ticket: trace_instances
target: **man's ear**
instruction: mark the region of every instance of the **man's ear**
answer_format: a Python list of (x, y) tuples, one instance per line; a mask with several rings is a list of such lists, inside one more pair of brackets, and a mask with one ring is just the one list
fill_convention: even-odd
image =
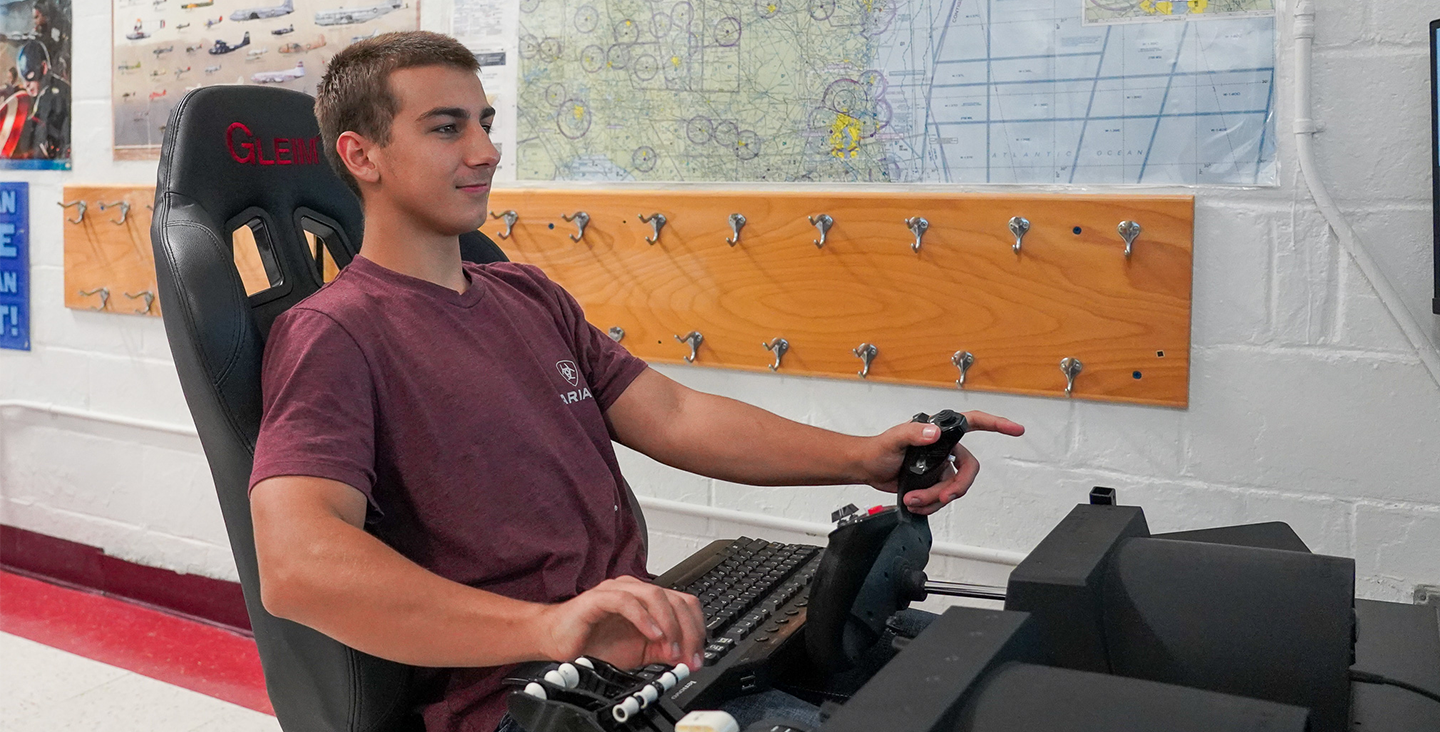
[(374, 142), (352, 131), (347, 131), (340, 134), (336, 141), (337, 153), (351, 175), (358, 181), (375, 185), (380, 179), (380, 172), (373, 155), (377, 147)]

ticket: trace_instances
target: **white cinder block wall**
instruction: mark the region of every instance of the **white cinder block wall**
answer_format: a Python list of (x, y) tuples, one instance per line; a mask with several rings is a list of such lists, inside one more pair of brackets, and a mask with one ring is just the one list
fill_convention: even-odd
[[(797, 420), (852, 433), (875, 433), (921, 410), (982, 409), (1012, 417), (1030, 428), (1021, 440), (978, 434), (966, 440), (985, 465), (975, 489), (935, 521), (938, 540), (1024, 553), (1096, 483), (1117, 487), (1124, 502), (1143, 505), (1156, 531), (1265, 520), (1286, 520), (1318, 551), (1356, 557), (1361, 596), (1408, 601), (1415, 583), (1440, 583), (1440, 393), (1356, 266), (1341, 252), (1301, 181), (1291, 131), (1293, 84), (1288, 14), (1282, 22), (1277, 101), (1282, 186), (1263, 190), (1198, 189), (1196, 214), (1191, 407), (1184, 411), (669, 367), (662, 371), (690, 385), (743, 399)], [(1320, 165), (1325, 182), (1431, 337), (1440, 342), (1440, 319), (1429, 313), (1431, 254), (1429, 71), (1425, 29), (1440, 3), (1377, 0), (1319, 0), (1314, 89)], [(0, 410), (0, 522), (97, 546), (130, 561), (233, 580), (234, 568), (205, 462), (195, 438), (12, 407)], [(66, 183), (154, 183), (155, 164), (110, 161), (110, 0), (76, 0), (74, 172), (6, 172), (1, 178), (31, 182), (33, 352), (0, 351), (0, 400), (21, 400), (173, 425), (190, 425), (160, 320), (76, 311), (62, 307), (61, 187)], [(881, 501), (867, 488), (764, 489), (727, 485), (670, 470), (629, 452), (621, 457), (633, 486), (644, 495), (819, 523), (840, 503)], [(651, 510), (652, 569), (662, 569), (711, 538), (742, 533), (793, 540), (796, 534)], [(938, 557), (931, 573), (955, 579), (1002, 582), (1008, 565)], [(447, 28), (439, 2), (424, 6), (426, 27)]]

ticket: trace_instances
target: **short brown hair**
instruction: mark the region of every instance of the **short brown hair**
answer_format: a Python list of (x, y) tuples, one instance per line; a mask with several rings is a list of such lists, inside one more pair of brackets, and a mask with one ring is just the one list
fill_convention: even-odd
[(436, 65), (450, 66), (474, 72), (481, 68), (473, 54), (452, 37), (428, 31), (406, 31), (386, 33), (351, 44), (333, 57), (318, 86), (315, 108), (327, 161), (357, 196), (361, 195), (358, 184), (336, 152), (336, 141), (343, 132), (352, 131), (383, 146), (389, 143), (391, 125), (399, 105), (388, 84), (390, 74), (398, 69)]

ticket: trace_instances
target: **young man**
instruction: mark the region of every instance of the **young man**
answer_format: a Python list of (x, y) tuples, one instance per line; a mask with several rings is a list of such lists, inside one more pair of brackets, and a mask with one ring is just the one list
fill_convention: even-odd
[[(675, 467), (725, 480), (762, 485), (868, 484), (892, 492), (905, 447), (934, 441), (936, 428), (906, 423), (873, 438), (854, 438), (799, 424), (730, 399), (692, 391), (655, 372), (586, 322), (576, 301), (535, 267), (520, 264), (462, 265), (457, 237), (486, 220), (488, 190), (500, 155), (488, 137), (492, 116), (470, 52), (447, 36), (418, 32), (387, 34), (351, 45), (334, 58), (318, 90), (317, 112), (329, 162), (363, 200), (366, 222), (362, 252), (332, 283), (276, 320), (265, 352), (263, 421), (250, 490), (264, 605), (271, 613), (308, 625), (364, 652), (435, 670), (422, 704), (427, 730), (492, 730), (503, 715), (502, 665), (591, 654), (622, 666), (685, 662), (697, 666), (705, 632), (697, 598), (648, 584), (642, 537), (612, 448), (612, 439)], [(977, 460), (960, 446), (954, 476), (914, 496), (915, 510), (928, 513), (966, 492), (978, 470)], [(1007, 420), (972, 411), (971, 427), (1019, 436), (1024, 428)], [(556, 395), (574, 388), (562, 372), (568, 361), (594, 397), (571, 403)]]

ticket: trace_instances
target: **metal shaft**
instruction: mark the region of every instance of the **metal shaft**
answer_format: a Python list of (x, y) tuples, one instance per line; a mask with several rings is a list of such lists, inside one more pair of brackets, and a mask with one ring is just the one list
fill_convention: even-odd
[(1006, 597), (1006, 588), (998, 586), (930, 580), (925, 582), (923, 586), (926, 593), (934, 595), (952, 596), (1004, 601)]

